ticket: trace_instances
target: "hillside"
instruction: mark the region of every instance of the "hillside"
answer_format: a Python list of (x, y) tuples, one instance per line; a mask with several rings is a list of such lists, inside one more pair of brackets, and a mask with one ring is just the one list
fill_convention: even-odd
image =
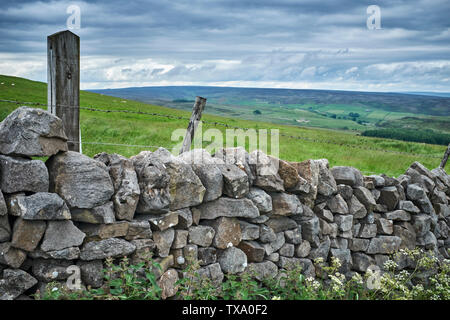
[[(439, 132), (450, 132), (450, 97), (397, 93), (358, 92), (354, 91), (314, 90), (280, 89), (217, 87), (180, 86), (171, 86), (167, 87), (140, 87), (116, 89), (92, 90), (94, 92), (166, 106), (183, 110), (189, 110), (196, 95), (208, 97), (208, 113), (216, 115), (305, 127), (315, 127), (359, 131), (372, 130), (378, 128), (430, 129)], [(412, 117), (417, 120), (413, 123), (409, 120), (403, 124), (403, 119)]]
[[(367, 174), (374, 173), (384, 173), (397, 176), (403, 173), (416, 159), (431, 169), (438, 166), (445, 147), (418, 143), (411, 143), (386, 139), (363, 137), (351, 133), (333, 130), (304, 128), (286, 125), (277, 125), (267, 122), (260, 122), (205, 114), (202, 119), (209, 122), (203, 125), (203, 129), (216, 128), (225, 133), (225, 126), (210, 124), (215, 122), (243, 128), (267, 129), (276, 128), (280, 130), (280, 158), (292, 161), (325, 158), (329, 159), (331, 166), (340, 165), (355, 166)], [(101, 110), (123, 110), (135, 112), (139, 111), (164, 115), (172, 117), (118, 112), (99, 112), (81, 109), (81, 127), (84, 153), (90, 156), (103, 151), (111, 153), (115, 152), (129, 157), (147, 149), (153, 150), (157, 145), (169, 148), (175, 145), (179, 141), (171, 141), (171, 134), (175, 129), (186, 128), (188, 121), (177, 117), (189, 118), (190, 111), (179, 110), (122, 99), (90, 92), (81, 91), (81, 107), (94, 107)], [(9, 100), (35, 102), (45, 104), (47, 92), (46, 83), (38, 82), (20, 78), (0, 75), (0, 99)], [(4, 119), (9, 113), (20, 105), (9, 102), (0, 102), (0, 120)], [(207, 110), (211, 107), (208, 101)], [(133, 145), (124, 147), (122, 144)], [(205, 147), (210, 142), (204, 142)]]

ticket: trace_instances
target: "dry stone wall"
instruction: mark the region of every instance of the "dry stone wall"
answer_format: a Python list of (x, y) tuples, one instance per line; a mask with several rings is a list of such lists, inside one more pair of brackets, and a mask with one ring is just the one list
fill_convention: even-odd
[[(422, 247), (433, 251), (441, 258), (449, 258), (450, 178), (443, 169), (429, 170), (416, 161), (403, 175), (395, 178), (382, 175), (364, 176), (357, 168), (341, 166), (330, 168), (326, 159), (291, 162), (276, 159), (257, 151), (250, 153), (241, 148), (223, 149), (212, 156), (204, 150), (194, 150), (176, 157), (162, 147), (154, 152), (144, 151), (129, 159), (119, 155), (102, 153), (92, 158), (67, 150), (67, 138), (62, 129), (61, 120), (43, 110), (21, 107), (8, 116), (0, 125), (0, 299), (17, 299), (44, 287), (51, 281), (65, 282), (70, 275), (70, 266), (79, 266), (83, 285), (97, 288), (103, 286), (102, 271), (105, 259), (128, 256), (134, 264), (151, 257), (161, 263), (162, 271), (157, 271), (164, 299), (175, 295), (174, 284), (188, 263), (197, 259), (201, 267), (199, 274), (220, 285), (225, 273), (240, 273), (251, 269), (259, 279), (278, 276), (280, 270), (300, 265), (306, 277), (322, 276), (312, 262), (320, 257), (329, 262), (332, 257), (339, 258), (342, 264), (341, 271), (350, 278), (354, 272), (365, 272), (370, 265), (382, 266), (390, 254), (402, 248)], [(408, 260), (398, 261), (400, 268), (411, 268)], [(37, 156), (49, 157), (45, 163), (31, 158)]]

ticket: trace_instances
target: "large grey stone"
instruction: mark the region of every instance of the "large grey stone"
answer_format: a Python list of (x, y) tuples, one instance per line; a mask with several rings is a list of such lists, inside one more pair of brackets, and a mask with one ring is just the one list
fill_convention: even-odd
[(215, 231), (213, 227), (202, 225), (198, 225), (200, 226), (191, 226), (189, 229), (189, 243), (198, 245), (203, 247), (207, 247), (211, 245), (215, 235)]
[(336, 213), (344, 215), (349, 213), (348, 205), (347, 204), (340, 194), (338, 194), (328, 200), (327, 203), (328, 208), (329, 208), (332, 213)]
[(199, 177), (203, 185), (206, 189), (204, 196), (203, 201), (206, 202), (214, 200), (218, 198), (222, 195), (223, 187), (223, 178), (221, 170), (218, 168), (217, 164), (213, 161), (211, 156), (206, 150), (202, 149), (195, 149), (184, 153), (179, 156), (180, 159), (186, 162), (191, 164), (192, 168), (197, 176)]
[(392, 211), (396, 209), (399, 201), (400, 199), (400, 195), (397, 188), (394, 186), (388, 186), (390, 187), (385, 187), (380, 190), (381, 192), (379, 200), (379, 202), (386, 205), (388, 210)]
[(413, 226), (409, 223), (407, 222), (403, 222), (393, 226), (393, 235), (397, 236), (402, 239), (402, 242), (400, 246), (400, 249), (414, 249), (416, 245), (416, 233)]
[(363, 273), (367, 271), (368, 267), (376, 264), (376, 262), (374, 258), (364, 253), (360, 252), (356, 252), (352, 253), (352, 263), (353, 261), (352, 268), (355, 270)]
[(381, 235), (379, 236), (371, 239), (371, 241), (367, 251), (368, 254), (388, 254), (393, 253), (399, 250), (400, 245), (402, 241), (403, 240), (399, 237), (395, 236), (383, 236)]
[(0, 279), (0, 300), (14, 300), (26, 291), (36, 285), (38, 281), (33, 277), (24, 271), (19, 269), (5, 269), (3, 272), (3, 279)]
[(23, 106), (16, 109), (3, 120), (0, 124), (0, 154), (25, 157), (47, 157), (62, 151), (67, 151), (67, 137), (64, 132), (63, 127), (62, 120), (48, 112), (41, 109), (33, 108)]
[(11, 246), (11, 243), (7, 242), (3, 242), (5, 243), (0, 243), (0, 265), (3, 264), (15, 269), (19, 268), (24, 262), (27, 256), (26, 252), (20, 249), (15, 248)]
[(49, 170), (50, 178), (50, 191), (59, 194), (66, 202), (69, 208), (75, 208), (90, 209), (104, 204), (111, 199), (114, 192), (114, 188), (106, 167), (102, 162), (94, 160), (86, 156), (76, 152), (68, 151), (69, 152), (60, 153), (52, 157), (47, 160), (47, 166)]
[(91, 286), (93, 288), (100, 288), (103, 284), (103, 263), (101, 260), (85, 261), (77, 261), (77, 264), (80, 268), (80, 273), (82, 282), (87, 286)]
[(225, 197), (222, 197), (218, 199), (210, 202), (204, 203), (198, 206), (191, 209), (193, 214), (196, 212), (200, 212), (200, 219), (214, 219), (221, 216), (226, 217), (253, 218), (259, 217), (259, 212), (257, 208), (250, 199), (233, 199)]
[(269, 243), (275, 241), (276, 237), (276, 235), (273, 229), (265, 225), (261, 225), (260, 228), (260, 234), (259, 241), (263, 242), (264, 243)]
[(276, 277), (278, 273), (278, 270), (277, 265), (270, 261), (263, 261), (265, 262), (253, 263), (249, 263), (248, 266), (248, 272), (254, 276), (257, 280), (262, 281), (266, 279), (272, 279)]
[(301, 203), (297, 196), (284, 193), (271, 193), (272, 201), (272, 214), (276, 215), (285, 216), (295, 215), (303, 213), (303, 208)]
[(74, 262), (64, 260), (44, 259), (38, 258), (31, 261), (31, 270), (33, 275), (39, 280), (46, 283), (63, 280), (67, 279), (70, 275), (70, 272), (66, 269)]
[(114, 206), (115, 215), (117, 220), (126, 220), (131, 221), (134, 216), (139, 199), (140, 194), (140, 190), (136, 172), (134, 167), (132, 161), (118, 154), (108, 154), (104, 152), (93, 157), (94, 159), (102, 162), (107, 166), (114, 188), (114, 193), (112, 199)]
[(293, 220), (287, 217), (271, 217), (269, 220), (264, 223), (266, 225), (272, 229), (276, 233), (288, 230), (297, 228), (297, 223)]
[(31, 160), (0, 155), (0, 188), (2, 192), (11, 194), (21, 192), (49, 192), (49, 174), (44, 162), (37, 160)]
[(321, 258), (325, 260), (327, 259), (330, 249), (331, 242), (330, 241), (329, 236), (325, 237), (324, 241), (320, 242), (319, 246), (318, 247), (311, 250), (309, 255), (308, 257), (313, 260), (319, 258)]
[(270, 243), (270, 247), (269, 251), (272, 251), (270, 252), (266, 252), (267, 255), (271, 254), (270, 253), (278, 251), (285, 243), (285, 241), (284, 232), (278, 232), (280, 233), (276, 233), (276, 237), (275, 240)]
[(242, 238), (242, 234), (240, 224), (238, 219), (234, 218), (222, 217), (212, 220), (204, 220), (202, 223), (211, 227), (214, 229), (215, 233), (212, 244), (215, 247), (219, 249), (225, 249), (231, 246), (237, 246), (241, 242)]
[(114, 210), (114, 205), (112, 201), (110, 201), (105, 204), (88, 209), (83, 209), (75, 208), (71, 209), (71, 215), (73, 221), (89, 223), (96, 224), (107, 224), (116, 222)]
[(393, 221), (383, 218), (380, 217), (380, 218), (376, 220), (377, 228), (378, 232), (381, 234), (389, 235), (393, 233)]
[(295, 248), (295, 256), (301, 258), (305, 258), (309, 255), (311, 250), (311, 246), (309, 242), (305, 240), (301, 240), (303, 241), (298, 245)]
[(295, 188), (300, 182), (300, 176), (299, 176), (297, 171), (294, 166), (290, 165), (287, 161), (279, 160), (279, 166), (278, 173), (280, 177), (283, 181), (285, 190), (291, 190)]
[(306, 220), (300, 222), (302, 230), (302, 238), (309, 241), (310, 242), (314, 242), (315, 240), (315, 236), (316, 238), (319, 233), (320, 229), (319, 220), (317, 217), (313, 217), (312, 219)]
[(293, 245), (300, 244), (302, 241), (301, 226), (299, 226), (294, 229), (284, 231), (286, 242), (288, 243), (295, 244)]
[(125, 221), (120, 221), (110, 224), (91, 224), (79, 223), (78, 226), (79, 229), (86, 234), (86, 241), (100, 240), (110, 238), (121, 237), (125, 237), (128, 233), (129, 226), (129, 222)]
[(72, 221), (69, 220), (65, 221), (49, 221), (45, 233), (41, 247), (42, 251), (53, 251), (81, 245), (86, 235), (74, 225)]
[(365, 206), (358, 200), (356, 196), (352, 195), (349, 201), (348, 200), (349, 213), (354, 216), (355, 219), (359, 219), (364, 218), (367, 214), (367, 210)]
[(363, 176), (359, 170), (353, 167), (341, 166), (337, 166), (332, 168), (331, 167), (331, 172), (337, 184), (343, 184), (348, 185), (352, 187), (355, 187), (364, 186)]
[(71, 219), (71, 214), (65, 202), (61, 197), (54, 193), (40, 192), (32, 195), (27, 196), (20, 194), (10, 197), (8, 202), (9, 212), (12, 215), (20, 217), (26, 220), (66, 220)]
[(219, 160), (218, 163), (222, 163), (235, 165), (242, 170), (244, 170), (248, 177), (249, 186), (251, 186), (255, 179), (255, 174), (250, 166), (250, 156), (248, 152), (242, 147), (223, 148), (218, 150), (214, 155), (214, 160)]
[(167, 213), (159, 215), (151, 216), (148, 220), (150, 224), (152, 229), (158, 231), (163, 231), (170, 228), (177, 226), (179, 221), (178, 212), (176, 211), (171, 211)]
[(420, 210), (416, 207), (412, 201), (400, 200), (402, 201), (399, 201), (398, 207), (400, 210), (404, 210), (410, 213), (415, 214), (420, 213)]
[(272, 197), (263, 190), (258, 188), (252, 187), (251, 187), (248, 194), (247, 193), (246, 197), (251, 200), (261, 213), (267, 213), (272, 211)]
[(218, 168), (220, 169), (223, 176), (223, 194), (233, 198), (241, 198), (245, 196), (249, 191), (249, 180), (247, 175), (244, 170), (240, 169), (240, 168), (233, 164), (217, 164)]
[(153, 239), (155, 243), (158, 255), (163, 258), (168, 256), (174, 240), (175, 234), (174, 228), (170, 228), (163, 231), (157, 231), (153, 233)]
[(125, 237), (125, 239), (129, 241), (133, 240), (142, 239), (149, 239), (152, 237), (152, 233), (150, 225), (148, 221), (146, 220), (141, 221), (137, 220), (134, 220), (128, 223), (128, 231)]
[(177, 271), (174, 269), (169, 269), (163, 273), (157, 282), (159, 288), (161, 288), (161, 299), (165, 300), (166, 299), (175, 296), (178, 291), (179, 286), (177, 283), (179, 279)]
[(356, 187), (358, 188), (354, 188), (353, 193), (361, 203), (365, 206), (369, 213), (370, 212), (376, 207), (376, 202), (374, 198), (372, 193), (367, 188), (363, 187)]
[(352, 238), (354, 239), (350, 240), (349, 248), (350, 250), (355, 252), (360, 251), (364, 252), (367, 251), (368, 248), (370, 243), (370, 240), (368, 239)]
[(193, 223), (193, 216), (191, 211), (189, 208), (185, 208), (176, 211), (178, 215), (178, 221), (177, 228), (184, 229), (188, 229)]
[(266, 191), (277, 192), (284, 191), (284, 182), (281, 178), (278, 173), (279, 167), (279, 160), (273, 157), (268, 156), (259, 150), (256, 150), (250, 153), (249, 160), (250, 167), (255, 175), (254, 185)]
[(169, 185), (170, 177), (163, 162), (150, 151), (143, 151), (130, 159), (132, 161), (136, 171), (139, 183), (140, 192), (141, 192), (138, 204), (136, 209), (137, 213), (158, 213), (167, 212), (169, 207), (170, 201)]
[(247, 257), (245, 253), (240, 249), (235, 247), (231, 247), (221, 252), (218, 258), (218, 262), (221, 268), (224, 273), (234, 274), (236, 273), (243, 272), (247, 266)]
[(241, 220), (239, 220), (240, 228), (241, 230), (242, 240), (255, 240), (259, 238), (260, 236), (260, 228), (258, 225), (249, 223)]
[(213, 247), (199, 247), (198, 250), (198, 256), (199, 264), (202, 266), (212, 264), (217, 262), (217, 249)]
[[(89, 242), (83, 245), (80, 255), (80, 259), (87, 261), (104, 259), (110, 257), (114, 258), (118, 257), (127, 256), (133, 253), (136, 249), (136, 245), (123, 239), (113, 238), (102, 240)], [(138, 239), (133, 241), (139, 241)]]
[[(221, 265), (219, 263), (215, 263), (204, 267), (197, 270), (197, 273), (200, 279), (206, 279), (204, 278), (210, 279), (213, 286), (217, 287), (221, 285), (224, 278), (224, 275), (221, 269)], [(195, 277), (192, 281), (198, 281)]]
[(411, 215), (407, 212), (403, 210), (394, 210), (396, 211), (391, 211), (383, 214), (383, 216), (387, 219), (397, 221), (407, 221), (411, 220)]
[(343, 232), (351, 230), (353, 225), (353, 216), (351, 215), (336, 215), (335, 217), (335, 221), (339, 228), (339, 230)]
[(203, 202), (203, 198), (206, 190), (198, 176), (194, 172), (190, 164), (174, 156), (167, 150), (163, 148), (158, 148), (152, 155), (163, 163), (169, 176), (169, 185), (168, 185), (170, 196), (170, 210), (176, 210), (197, 205)]
[(428, 215), (424, 214), (420, 214), (418, 215), (414, 215), (412, 221), (413, 226), (417, 236), (422, 237), (431, 229), (431, 217)]
[(406, 198), (413, 201), (422, 199), (426, 197), (426, 195), (425, 191), (422, 187), (417, 184), (411, 184), (407, 186)]
[(11, 244), (13, 247), (27, 251), (32, 251), (36, 248), (45, 232), (47, 225), (45, 221), (28, 221), (18, 217), (14, 223)]
[(374, 223), (368, 223), (366, 224), (362, 224), (359, 234), (359, 237), (364, 238), (372, 238), (376, 237), (377, 233), (377, 225)]
[(265, 251), (264, 247), (259, 244), (258, 242), (254, 241), (242, 241), (241, 243), (240, 241), (238, 248), (240, 249), (246, 254), (248, 263), (249, 262), (262, 262), (264, 258), (265, 252)]

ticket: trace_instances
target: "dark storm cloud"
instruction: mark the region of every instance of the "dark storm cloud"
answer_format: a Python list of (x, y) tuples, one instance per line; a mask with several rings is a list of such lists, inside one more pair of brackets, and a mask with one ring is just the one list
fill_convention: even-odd
[[(0, 72), (45, 80), (46, 35), (66, 28), (67, 8), (72, 3), (81, 7), (81, 30), (74, 30), (81, 38), (83, 87), (109, 87), (133, 85), (198, 83), (203, 84), (300, 87), (371, 90), (434, 90), (449, 91), (450, 77), (450, 23), (448, 17), (450, 2), (442, 0), (382, 1), (343, 0), (339, 1), (295, 0), (229, 0), (207, 1), (192, 0), (148, 1), (17, 1), (0, 4)], [(368, 30), (366, 26), (366, 8), (373, 3), (381, 7), (381, 30)]]

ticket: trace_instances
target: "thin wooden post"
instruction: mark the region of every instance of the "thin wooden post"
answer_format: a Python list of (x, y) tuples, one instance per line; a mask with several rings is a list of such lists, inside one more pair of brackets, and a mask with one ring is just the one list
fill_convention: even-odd
[(206, 104), (207, 99), (199, 96), (197, 96), (194, 104), (189, 124), (187, 130), (180, 153), (181, 154), (184, 152), (189, 151), (191, 146), (192, 138), (193, 136), (194, 138), (195, 130), (197, 129), (198, 123), (201, 119), (202, 113)]
[(440, 168), (444, 169), (448, 159), (450, 155), (450, 142), (448, 146), (448, 147), (441, 162), (440, 167)]
[(66, 30), (51, 35), (47, 37), (47, 48), (48, 66), (47, 70), (48, 86), (48, 111), (62, 119), (65, 132), (68, 138), (68, 148), (72, 151), (80, 152), (81, 148), (81, 139), (79, 122), (80, 118), (80, 100), (79, 96), (80, 88), (80, 38), (72, 32)]

